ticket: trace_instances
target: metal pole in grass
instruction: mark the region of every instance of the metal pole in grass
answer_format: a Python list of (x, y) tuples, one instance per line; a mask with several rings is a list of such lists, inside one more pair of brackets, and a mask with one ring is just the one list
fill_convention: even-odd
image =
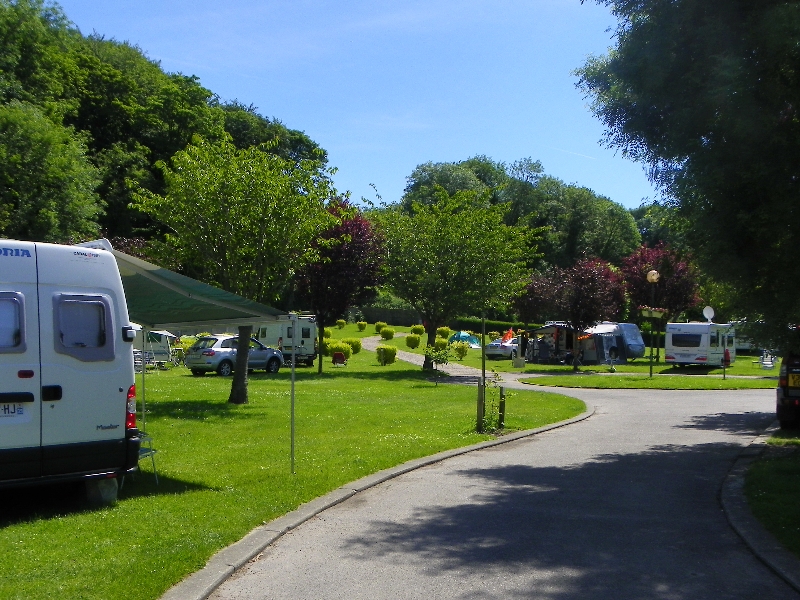
[(291, 473), (295, 475), (295, 369), (296, 359), (295, 334), (297, 330), (297, 313), (289, 313), (292, 324), (292, 333), (291, 370)]
[[(659, 279), (660, 275), (657, 270), (650, 270), (647, 274), (646, 278), (651, 285), (651, 309), (654, 310), (655, 298), (655, 286)], [(653, 328), (655, 325), (655, 318), (651, 319), (650, 342), (650, 371), (649, 375), (652, 380), (653, 374)]]
[(486, 365), (485, 348), (485, 313), (482, 313), (481, 324), (481, 336), (482, 358), (482, 362), (481, 377), (478, 386), (477, 411), (476, 420), (476, 431), (481, 434), (483, 430), (485, 399), (485, 369)]

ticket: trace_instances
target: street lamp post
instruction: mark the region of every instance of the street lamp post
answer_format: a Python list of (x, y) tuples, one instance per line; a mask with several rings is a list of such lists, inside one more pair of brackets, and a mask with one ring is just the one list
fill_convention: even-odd
[[(661, 276), (658, 271), (653, 269), (648, 272), (646, 277), (651, 289), (651, 309), (654, 309), (655, 299), (655, 286)], [(652, 380), (653, 374), (653, 328), (655, 324), (655, 318), (651, 318), (650, 344), (649, 375)]]

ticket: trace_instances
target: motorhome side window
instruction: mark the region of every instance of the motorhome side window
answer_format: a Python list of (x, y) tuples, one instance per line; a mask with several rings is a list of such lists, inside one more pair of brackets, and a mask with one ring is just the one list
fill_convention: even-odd
[(54, 315), (55, 349), (57, 353), (66, 354), (84, 362), (105, 361), (113, 360), (114, 356), (113, 324), (110, 298), (102, 295), (88, 295), (56, 294), (54, 298)]
[(304, 326), (301, 330), (301, 337), (304, 338), (309, 338), (311, 337), (310, 332), (310, 328)]
[(292, 326), (288, 326), (287, 329), (287, 338), (293, 338), (293, 328)]
[(0, 353), (24, 353), (26, 348), (24, 325), (25, 321), (24, 308), (24, 296), (16, 292), (0, 292)]

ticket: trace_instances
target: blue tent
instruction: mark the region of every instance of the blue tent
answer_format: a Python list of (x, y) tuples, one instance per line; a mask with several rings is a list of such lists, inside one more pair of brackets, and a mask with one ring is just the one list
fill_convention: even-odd
[(464, 331), (459, 331), (450, 336), (448, 341), (451, 343), (458, 341), (463, 341), (468, 343), (471, 348), (480, 348), (481, 346), (480, 342), (478, 338), (468, 332)]

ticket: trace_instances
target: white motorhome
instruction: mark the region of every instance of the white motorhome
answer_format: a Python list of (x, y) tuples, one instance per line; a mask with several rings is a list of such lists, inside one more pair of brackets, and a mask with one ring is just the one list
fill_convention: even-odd
[(718, 324), (710, 322), (691, 322), (689, 323), (667, 323), (665, 330), (665, 344), (664, 348), (665, 362), (675, 364), (704, 364), (722, 366), (727, 356), (730, 363), (735, 361), (736, 350), (735, 331), (733, 324)]
[(86, 480), (89, 496), (106, 502), (116, 498), (117, 479), (137, 468), (140, 444), (137, 427), (132, 343), (136, 334), (129, 320), (122, 283), (115, 258), (110, 252), (80, 247), (0, 239), (0, 487), (6, 487), (69, 480)]
[(298, 316), (297, 322), (299, 333), (297, 341), (295, 342), (292, 321), (276, 321), (254, 326), (253, 331), (255, 338), (266, 346), (281, 350), (285, 361), (291, 361), (293, 345), (297, 363), (313, 366), (316, 355), (317, 327), (315, 316)]

